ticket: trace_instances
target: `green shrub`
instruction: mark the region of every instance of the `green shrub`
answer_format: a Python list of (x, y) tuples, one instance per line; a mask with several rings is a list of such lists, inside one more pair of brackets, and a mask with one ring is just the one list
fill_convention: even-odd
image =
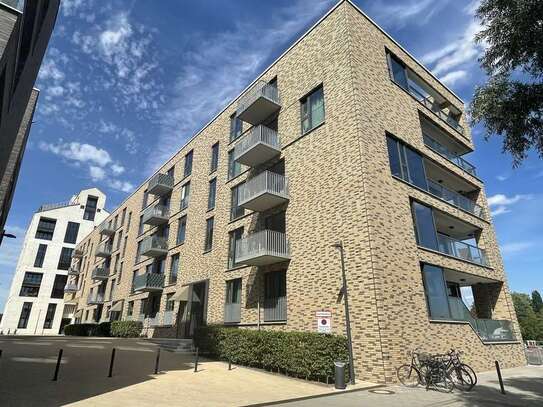
[(64, 331), (65, 335), (70, 336), (93, 336), (96, 329), (97, 325), (92, 323), (86, 323), (82, 324), (70, 324), (65, 326)]
[(113, 321), (110, 328), (111, 336), (118, 337), (130, 338), (139, 337), (141, 333), (143, 327), (141, 322), (137, 321)]
[(111, 322), (103, 322), (99, 324), (98, 324), (95, 329), (93, 333), (93, 336), (98, 336), (107, 337), (111, 336)]
[(334, 361), (348, 361), (347, 341), (345, 337), (335, 335), (306, 332), (292, 332), (265, 330), (260, 331), (211, 325), (199, 328), (195, 333), (194, 338), (195, 344), (200, 351), (222, 360), (228, 360), (236, 364), (263, 368), (274, 371), (279, 371), (293, 376), (316, 379), (322, 379), (334, 376)]

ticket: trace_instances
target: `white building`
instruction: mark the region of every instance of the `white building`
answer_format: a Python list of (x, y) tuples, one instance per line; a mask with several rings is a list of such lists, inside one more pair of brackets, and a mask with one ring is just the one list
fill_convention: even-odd
[(75, 305), (64, 304), (64, 289), (68, 279), (69, 268), (71, 264), (73, 248), (110, 214), (105, 209), (106, 195), (96, 188), (82, 190), (68, 202), (43, 205), (34, 214), (26, 234), (0, 325), (0, 334), (33, 335), (55, 335), (60, 333), (65, 325), (70, 323)]

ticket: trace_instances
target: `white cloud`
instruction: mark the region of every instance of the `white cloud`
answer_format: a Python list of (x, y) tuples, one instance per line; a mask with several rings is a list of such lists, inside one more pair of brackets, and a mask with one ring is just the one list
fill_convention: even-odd
[(4, 237), (1, 248), (0, 253), (0, 265), (4, 267), (11, 267), (15, 268), (24, 240), (26, 230), (20, 227), (8, 225), (5, 227), (6, 233), (13, 234), (17, 237), (15, 239), (9, 238)]
[(120, 175), (125, 172), (125, 168), (121, 165), (117, 164), (113, 164), (111, 167), (112, 172), (116, 175)]
[(506, 181), (508, 178), (509, 180), (509, 175), (500, 175), (496, 176), (496, 179), (501, 182)]
[(527, 241), (528, 242), (514, 242), (508, 243), (501, 245), (501, 251), (503, 255), (511, 255), (526, 251), (527, 250), (535, 246), (535, 244), (536, 243)]
[(115, 180), (110, 180), (109, 184), (108, 184), (111, 188), (127, 193), (131, 192), (134, 188), (134, 185), (129, 182), (125, 181)]
[(456, 83), (462, 80), (467, 78), (468, 74), (468, 72), (464, 70), (460, 70), (456, 71), (453, 71), (448, 73), (440, 78), (440, 80), (444, 83), (449, 86), (453, 86)]
[(488, 202), (489, 206), (506, 206), (514, 204), (522, 200), (528, 200), (533, 197), (530, 195), (519, 194), (509, 197), (503, 194), (497, 194), (492, 196), (488, 197)]
[(480, 0), (472, 0), (465, 8), (464, 6), (464, 11), (466, 14), (474, 16), (480, 4)]
[(106, 172), (103, 168), (95, 166), (90, 166), (89, 169), (89, 174), (91, 178), (94, 182), (103, 180), (106, 176)]
[(371, 9), (371, 13), (377, 21), (387, 26), (394, 26), (396, 29), (404, 27), (408, 22), (422, 25), (428, 22), (431, 17), (438, 11), (447, 4), (448, 0), (442, 0), (438, 1), (432, 0), (403, 0), (399, 2), (395, 2), (378, 0), (374, 0), (370, 5)]
[(58, 144), (51, 143), (39, 142), (39, 148), (44, 151), (47, 151), (65, 158), (72, 161), (87, 162), (92, 163), (98, 166), (102, 167), (112, 162), (110, 154), (105, 150), (86, 143), (72, 142), (64, 142), (60, 139)]
[(85, 1), (90, 1), (88, 0), (62, 0), (61, 3), (61, 9), (64, 15), (68, 16), (72, 16), (73, 15), (83, 6)]
[(491, 215), (494, 217), (507, 213), (511, 212), (511, 210), (504, 206), (498, 206), (498, 207), (492, 210), (491, 211)]

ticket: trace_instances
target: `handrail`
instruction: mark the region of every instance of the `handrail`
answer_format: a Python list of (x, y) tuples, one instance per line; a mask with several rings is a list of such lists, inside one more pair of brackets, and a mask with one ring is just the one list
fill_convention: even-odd
[(141, 253), (143, 253), (148, 250), (151, 249), (158, 249), (167, 250), (168, 248), (168, 241), (165, 237), (152, 235), (147, 237), (143, 240), (142, 239), (141, 248)]
[(281, 147), (280, 142), (277, 131), (269, 128), (263, 125), (259, 125), (252, 128), (248, 134), (244, 136), (240, 142), (235, 146), (234, 150), (234, 154), (233, 158), (236, 160), (245, 153), (259, 143), (263, 143), (268, 145), (280, 151)]
[(480, 248), (447, 236), (438, 232), (437, 234), (439, 251), (446, 254), (465, 260), (485, 266), (489, 265), (485, 251)]
[(476, 176), (476, 167), (472, 164), (467, 161), (460, 156), (452, 152), (447, 148), (427, 134), (423, 133), (423, 139), (426, 146), (427, 146), (448, 160), (460, 168), (474, 176)]
[(288, 178), (282, 175), (268, 171), (264, 171), (254, 177), (249, 179), (240, 187), (239, 194), (239, 204), (241, 205), (250, 200), (256, 196), (266, 192), (281, 196), (288, 200)]
[(149, 180), (148, 185), (148, 190), (152, 190), (155, 186), (160, 185), (161, 185), (165, 186), (169, 188), (173, 188), (174, 183), (174, 179), (172, 175), (161, 173), (157, 173)]
[(77, 203), (69, 201), (65, 201), (65, 202), (54, 203), (46, 204), (41, 205), (38, 209), (37, 212), (41, 212), (71, 206), (80, 205)]
[(485, 217), (484, 216), (484, 209), (479, 205), (470, 199), (458, 193), (447, 188), (442, 185), (431, 179), (427, 178), (428, 186), (428, 192), (459, 208), (469, 212), (481, 218)]
[(265, 229), (261, 231), (253, 233), (245, 237), (238, 240), (236, 246), (236, 258), (239, 263), (250, 258), (265, 255), (269, 255), (279, 257), (290, 258), (290, 246), (285, 233)]
[(156, 204), (145, 209), (142, 216), (143, 216), (143, 221), (144, 223), (149, 219), (153, 217), (169, 218), (170, 208), (167, 206), (159, 204)]

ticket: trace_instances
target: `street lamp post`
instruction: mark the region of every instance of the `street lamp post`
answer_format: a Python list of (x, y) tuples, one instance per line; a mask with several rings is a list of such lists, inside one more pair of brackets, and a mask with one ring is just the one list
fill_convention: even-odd
[(342, 279), (342, 293), (344, 297), (346, 327), (349, 356), (350, 359), (349, 364), (349, 371), (351, 380), (351, 384), (354, 386), (355, 382), (354, 359), (353, 352), (351, 331), (350, 318), (348, 298), (347, 281), (345, 268), (344, 253), (344, 249), (341, 241), (332, 245), (339, 250), (341, 259)]
[(11, 238), (16, 238), (16, 236), (12, 234), (6, 233), (4, 229), (3, 231), (0, 232), (0, 244), (1, 246), (4, 237)]

